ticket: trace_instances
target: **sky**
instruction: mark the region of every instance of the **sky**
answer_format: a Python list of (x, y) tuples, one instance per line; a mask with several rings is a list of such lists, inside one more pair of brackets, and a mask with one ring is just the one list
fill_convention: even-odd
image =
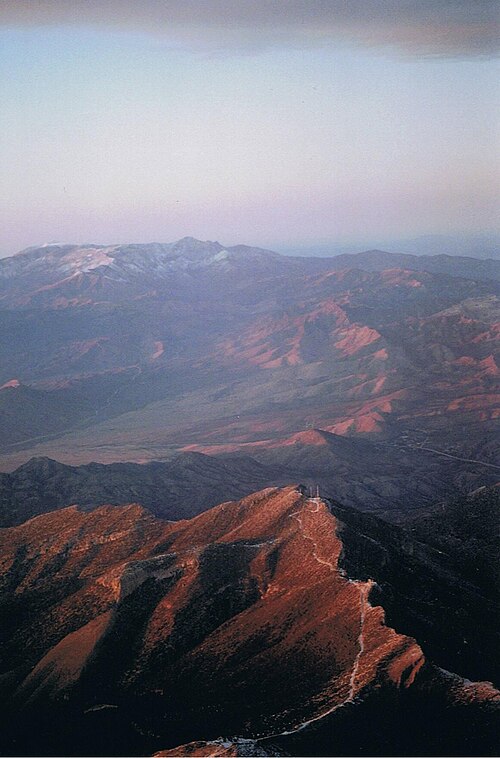
[(0, 257), (48, 241), (107, 243), (169, 241), (188, 235), (229, 244), (243, 243), (279, 249), (329, 243), (338, 246), (435, 234), (498, 233), (499, 127), (498, 5), (487, 0), (350, 0), (239, 0), (17, 0), (1, 0), (0, 11)]

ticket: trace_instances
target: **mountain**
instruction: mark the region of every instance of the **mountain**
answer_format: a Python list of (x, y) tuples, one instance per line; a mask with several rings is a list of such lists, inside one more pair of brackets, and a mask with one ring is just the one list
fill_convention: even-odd
[[(166, 758), (169, 756), (270, 756), (271, 754), (256, 741), (242, 738), (234, 738), (232, 740), (223, 738), (209, 741), (196, 741), (181, 746), (177, 746), (171, 750), (163, 750), (155, 753), (155, 758)], [(286, 755), (273, 744), (272, 751), (272, 756), (279, 756)]]
[(464, 749), (492, 755), (499, 693), (487, 682), (472, 683), (429, 663), (417, 641), (386, 626), (382, 607), (372, 605), (374, 581), (351, 579), (339, 565), (343, 551), (336, 519), (321, 499), (308, 499), (299, 486), (281, 489), (269, 488), (237, 502), (226, 502), (192, 519), (173, 524), (158, 520), (138, 506), (102, 507), (87, 513), (72, 507), (47, 514), (0, 533), (2, 630), (3, 750), (11, 754), (63, 755), (77, 751), (90, 755), (142, 755), (171, 750), (180, 755), (193, 754), (193, 744), (218, 745), (234, 754), (419, 754), (463, 754)]
[[(403, 453), (441, 472), (451, 460), (454, 467), (450, 488), (470, 490), (493, 483), (499, 469), (494, 442), (498, 427), (499, 291), (495, 262), (471, 263), (468, 259), (403, 257), (372, 251), (362, 255), (331, 259), (293, 258), (246, 246), (223, 247), (220, 243), (186, 239), (170, 244), (102, 246), (47, 246), (26, 251), (0, 262), (0, 470), (11, 471), (32, 457), (50, 457), (67, 464), (165, 461), (182, 452), (263, 454), (273, 462), (280, 443), (315, 428), (342, 437), (373, 441), (385, 448), (393, 496), (406, 501), (408, 466), (397, 482), (392, 475), (399, 468)], [(316, 479), (312, 457), (305, 445), (301, 479)], [(426, 492), (425, 498), (443, 499), (440, 473), (433, 492)], [(368, 461), (366, 479), (372, 480), (373, 465)], [(387, 487), (375, 497), (391, 495)], [(369, 496), (364, 481), (362, 499)]]
[(490, 258), (498, 260), (500, 256), (500, 236), (493, 234), (463, 235), (457, 236), (436, 234), (438, 235), (425, 235), (412, 239), (400, 241), (397, 246), (398, 250), (419, 255), (436, 255), (444, 253), (455, 256), (465, 256), (480, 259)]
[(497, 467), (480, 467), (472, 461), (456, 460), (452, 457), (441, 456), (418, 446), (391, 444), (382, 440), (351, 436), (347, 437), (318, 430), (308, 430), (286, 439), (276, 440), (264, 446), (245, 446), (245, 452), (278, 474), (288, 473), (288, 479), (298, 478), (313, 485), (319, 484), (323, 493), (336, 501), (363, 511), (370, 511), (390, 521), (405, 523), (420, 511), (427, 512), (429, 506), (439, 500), (453, 497), (457, 492), (474, 490), (479, 483), (495, 484), (500, 477)]
[[(500, 236), (495, 234), (455, 235), (431, 234), (414, 238), (377, 242), (376, 247), (385, 251), (397, 254), (403, 253), (414, 255), (438, 256), (443, 255), (457, 257), (479, 259), (489, 259), (498, 260), (500, 256)], [(349, 254), (356, 254), (365, 250), (364, 245), (339, 245), (338, 243), (325, 241), (313, 245), (282, 248), (282, 252), (293, 255), (330, 257)]]
[(164, 283), (173, 288), (215, 275), (221, 275), (230, 279), (248, 269), (259, 269), (262, 273), (275, 271), (288, 260), (276, 253), (243, 245), (225, 248), (219, 242), (203, 242), (187, 236), (176, 243), (103, 246), (93, 245), (47, 245), (37, 248), (30, 248), (14, 256), (0, 260), (0, 301), (4, 306), (25, 308), (34, 306), (62, 308), (93, 303), (104, 297), (116, 301), (128, 295), (141, 295), (149, 287), (153, 288)]
[[(3, 700), (0, 751), (13, 755), (495, 755), (499, 701), (498, 640), (498, 451), (500, 324), (498, 261), (391, 254), (376, 250), (331, 259), (293, 258), (260, 249), (185, 238), (174, 243), (143, 245), (51, 245), (30, 249), (0, 263), (0, 607), (0, 690)], [(307, 496), (319, 486), (323, 498)]]
[(76, 504), (87, 509), (104, 504), (118, 505), (136, 501), (161, 518), (177, 520), (193, 516), (213, 506), (222, 499), (236, 499), (267, 486), (285, 484), (297, 478), (314, 488), (319, 485), (322, 493), (348, 506), (375, 513), (390, 521), (407, 523), (416, 513), (428, 514), (430, 506), (463, 490), (472, 490), (484, 484), (494, 485), (499, 479), (496, 467), (479, 467), (474, 463), (437, 455), (424, 449), (400, 448), (361, 437), (347, 437), (311, 428), (287, 438), (276, 439), (266, 445), (247, 445), (244, 452), (228, 452), (208, 455), (193, 451), (179, 454), (169, 460), (138, 464), (127, 462), (107, 464), (92, 463), (78, 466), (69, 466), (47, 457), (34, 457), (10, 473), (0, 473), (0, 527), (13, 526), (42, 513)]
[[(308, 274), (320, 271), (336, 271), (357, 268), (374, 271), (397, 268), (443, 274), (473, 279), (500, 280), (500, 261), (442, 254), (432, 255), (415, 255), (374, 250), (325, 258), (286, 256), (271, 251), (244, 245), (225, 247), (218, 242), (201, 241), (188, 236), (176, 242), (103, 246), (95, 245), (70, 245), (50, 244), (28, 249), (8, 258), (0, 259), (0, 303), (25, 307), (31, 303), (57, 303), (58, 307), (75, 304), (68, 295), (81, 296), (80, 304), (93, 299), (104, 291), (116, 298), (122, 295), (126, 285), (140, 289), (147, 283), (154, 285), (167, 279), (171, 284), (191, 280), (197, 275), (223, 275), (227, 278), (242, 271), (259, 269), (262, 274), (299, 271)], [(62, 292), (66, 299), (56, 300)]]
[[(182, 454), (167, 463), (66, 466), (50, 459), (33, 459), (11, 474), (0, 475), (0, 526), (10, 526), (73, 503), (86, 511), (105, 504), (123, 505), (135, 499), (157, 517), (178, 521), (205, 511), (220, 501), (243, 497), (258, 488), (289, 481), (307, 471), (313, 490), (319, 482), (322, 491), (332, 498), (332, 511), (344, 525), (342, 535), (346, 555), (358, 557), (348, 570), (355, 576), (374, 577), (384, 594), (383, 604), (393, 625), (428, 643), (433, 638), (432, 657), (446, 668), (458, 669), (469, 659), (469, 668), (461, 671), (470, 677), (487, 675), (480, 662), (487, 661), (486, 672), (493, 672), (494, 648), (499, 643), (494, 632), (486, 634), (484, 620), (477, 640), (476, 618), (494, 618), (498, 578), (498, 529), (500, 522), (499, 487), (483, 488), (469, 496), (457, 495), (452, 482), (462, 474), (451, 460), (441, 459), (445, 465), (440, 471), (431, 457), (416, 460), (403, 453), (396, 459), (394, 472), (390, 473), (387, 454), (372, 443), (311, 430), (259, 454), (266, 464), (241, 453), (217, 457), (194, 453)], [(419, 607), (425, 609), (423, 627), (412, 615), (415, 606), (404, 604), (405, 594), (418, 599)], [(446, 638), (444, 618), (457, 616)], [(437, 493), (450, 499), (434, 505)], [(433, 587), (432, 602), (428, 603), (429, 587)], [(470, 612), (462, 615), (465, 599)], [(443, 645), (448, 653), (441, 662)], [(401, 523), (393, 527), (387, 521)]]
[(417, 271), (424, 271), (481, 280), (500, 280), (500, 260), (493, 258), (474, 257), (439, 253), (430, 255), (392, 252), (388, 252), (381, 250), (371, 250), (363, 252), (338, 255), (331, 259), (331, 270), (342, 270), (348, 268), (361, 268), (372, 271), (379, 271), (389, 268), (399, 268)]
[(95, 463), (78, 467), (70, 467), (48, 458), (33, 458), (10, 474), (0, 474), (0, 527), (16, 525), (41, 514), (75, 504), (87, 509), (105, 504), (119, 505), (137, 501), (161, 518), (176, 520), (190, 517), (217, 504), (222, 499), (235, 499), (272, 483), (287, 482), (286, 472), (280, 472), (276, 466), (271, 469), (248, 456), (223, 459), (192, 452), (182, 454), (165, 463), (155, 462), (146, 464), (120, 463), (105, 465)]

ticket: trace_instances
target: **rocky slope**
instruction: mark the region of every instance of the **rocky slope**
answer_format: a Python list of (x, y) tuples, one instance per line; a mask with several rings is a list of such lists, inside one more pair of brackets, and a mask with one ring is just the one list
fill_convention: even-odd
[(467, 580), (473, 582), (480, 587), (483, 594), (499, 601), (500, 583), (500, 558), (499, 554), (500, 536), (500, 483), (493, 487), (483, 487), (468, 495), (455, 495), (452, 499), (440, 503), (412, 519), (407, 525), (407, 531), (415, 538), (426, 543), (450, 556), (455, 569), (459, 569)]
[(372, 596), (385, 608), (388, 622), (399, 630), (416, 636), (426, 655), (443, 668), (454, 671), (470, 679), (489, 678), (500, 686), (500, 671), (496, 652), (500, 644), (497, 620), (500, 610), (498, 583), (500, 516), (498, 490), (491, 489), (470, 498), (462, 496), (429, 510), (403, 526), (392, 525), (376, 517), (330, 501), (331, 510), (337, 519), (339, 535), (344, 547), (341, 563), (349, 575), (361, 578), (371, 577), (377, 582)]
[(155, 758), (166, 758), (170, 756), (246, 756), (277, 756), (286, 755), (274, 745), (264, 748), (256, 741), (249, 739), (233, 739), (233, 740), (221, 738), (216, 740), (208, 741), (196, 741), (181, 746), (177, 746), (170, 750), (163, 750), (155, 753)]
[[(308, 499), (299, 487), (269, 488), (238, 502), (226, 502), (186, 522), (162, 523), (138, 506), (104, 507), (85, 513), (73, 507), (43, 515), (0, 533), (2, 631), (2, 688), (5, 702), (4, 749), (11, 754), (64, 754), (76, 744), (83, 755), (144, 754), (206, 739), (238, 754), (264, 754), (237, 752), (244, 737), (269, 754), (269, 743), (291, 754), (311, 754), (345, 754), (346, 748), (380, 750), (375, 724), (383, 712), (386, 755), (408, 739), (395, 724), (400, 717), (420, 723), (422, 703), (432, 703), (438, 715), (447, 713), (442, 745), (448, 750), (455, 737), (448, 725), (455, 720), (471, 729), (481, 726), (481, 741), (491, 750), (492, 709), (498, 694), (488, 685), (475, 685), (465, 698), (464, 682), (430, 667), (416, 641), (385, 626), (383, 609), (372, 603), (373, 580), (354, 581), (338, 567), (343, 546), (336, 532), (337, 522), (321, 499)], [(352, 720), (363, 719), (367, 729), (358, 737), (352, 730)], [(229, 734), (241, 736), (235, 743), (221, 738)], [(196, 754), (189, 745), (177, 754)]]

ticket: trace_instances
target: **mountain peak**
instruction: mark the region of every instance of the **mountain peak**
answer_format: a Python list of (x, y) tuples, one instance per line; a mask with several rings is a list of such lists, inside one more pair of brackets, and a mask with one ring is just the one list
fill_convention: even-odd
[(47, 476), (49, 472), (54, 472), (58, 470), (65, 470), (69, 467), (47, 456), (34, 456), (16, 469), (16, 472), (39, 474)]
[(173, 243), (175, 245), (182, 245), (182, 244), (198, 246), (203, 245), (217, 245), (222, 247), (218, 241), (205, 240), (201, 240), (193, 236), (187, 235)]
[(224, 250), (224, 247), (218, 241), (202, 241), (190, 236), (186, 236), (171, 244), (171, 250), (177, 253), (201, 253), (202, 255), (211, 254)]
[[(155, 694), (172, 680), (172, 692), (198, 692), (201, 713), (215, 704), (214, 713), (227, 713), (229, 701), (238, 705), (222, 723), (217, 715), (209, 727), (216, 733), (225, 728), (232, 734), (255, 735), (297, 730), (365, 697), (375, 685), (405, 688), (411, 686), (425, 658), (415, 641), (384, 625), (382, 608), (371, 605), (369, 597), (374, 582), (349, 580), (337, 565), (343, 547), (336, 531), (336, 520), (322, 500), (307, 498), (297, 487), (268, 488), (237, 502), (224, 503), (190, 521), (164, 523), (134, 506), (117, 507), (105, 506), (85, 514), (73, 508), (47, 514), (1, 534), (3, 552), (10, 557), (29, 537), (36, 564), (19, 588), (19, 602), (31, 603), (38, 576), (49, 576), (58, 590), (64, 578), (68, 599), (57, 596), (56, 605), (63, 603), (64, 613), (53, 613), (58, 632), (33, 641), (28, 651), (18, 643), (19, 655), (28, 656), (31, 672), (20, 682), (16, 693), (32, 702), (63, 693), (79, 698), (73, 684), (108, 668), (118, 649), (124, 651), (120, 662), (120, 698), (134, 698), (137, 691)], [(154, 584), (155, 590), (140, 622), (128, 619), (126, 630), (120, 623), (133, 592)], [(88, 599), (82, 616), (71, 578), (80, 572), (78, 557), (92, 545), (80, 594)], [(103, 686), (105, 702), (114, 702), (116, 690), (112, 676)], [(141, 665), (137, 666), (136, 647), (125, 640), (141, 641)], [(269, 702), (279, 705), (270, 716), (268, 701), (257, 696), (262, 691), (269, 693)], [(241, 676), (234, 680), (233, 660), (239, 660)], [(192, 716), (187, 714), (178, 734), (191, 724)], [(298, 682), (298, 687), (283, 688), (282, 681)], [(206, 694), (200, 683), (209, 680), (210, 688)], [(112, 612), (119, 621), (108, 624)], [(244, 706), (253, 703), (251, 713)]]

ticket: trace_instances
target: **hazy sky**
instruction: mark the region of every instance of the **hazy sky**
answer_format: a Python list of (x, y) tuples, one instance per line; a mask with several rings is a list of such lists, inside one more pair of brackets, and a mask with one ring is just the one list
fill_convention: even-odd
[(2, 0), (0, 7), (0, 214), (0, 256), (43, 241), (110, 242), (172, 240), (185, 235), (268, 246), (311, 244), (323, 240), (346, 244), (437, 233), (491, 232), (497, 229), (499, 177), (498, 64), (495, 58), (496, 4), (479, 0), (421, 0), (281, 1), (155, 0)]

